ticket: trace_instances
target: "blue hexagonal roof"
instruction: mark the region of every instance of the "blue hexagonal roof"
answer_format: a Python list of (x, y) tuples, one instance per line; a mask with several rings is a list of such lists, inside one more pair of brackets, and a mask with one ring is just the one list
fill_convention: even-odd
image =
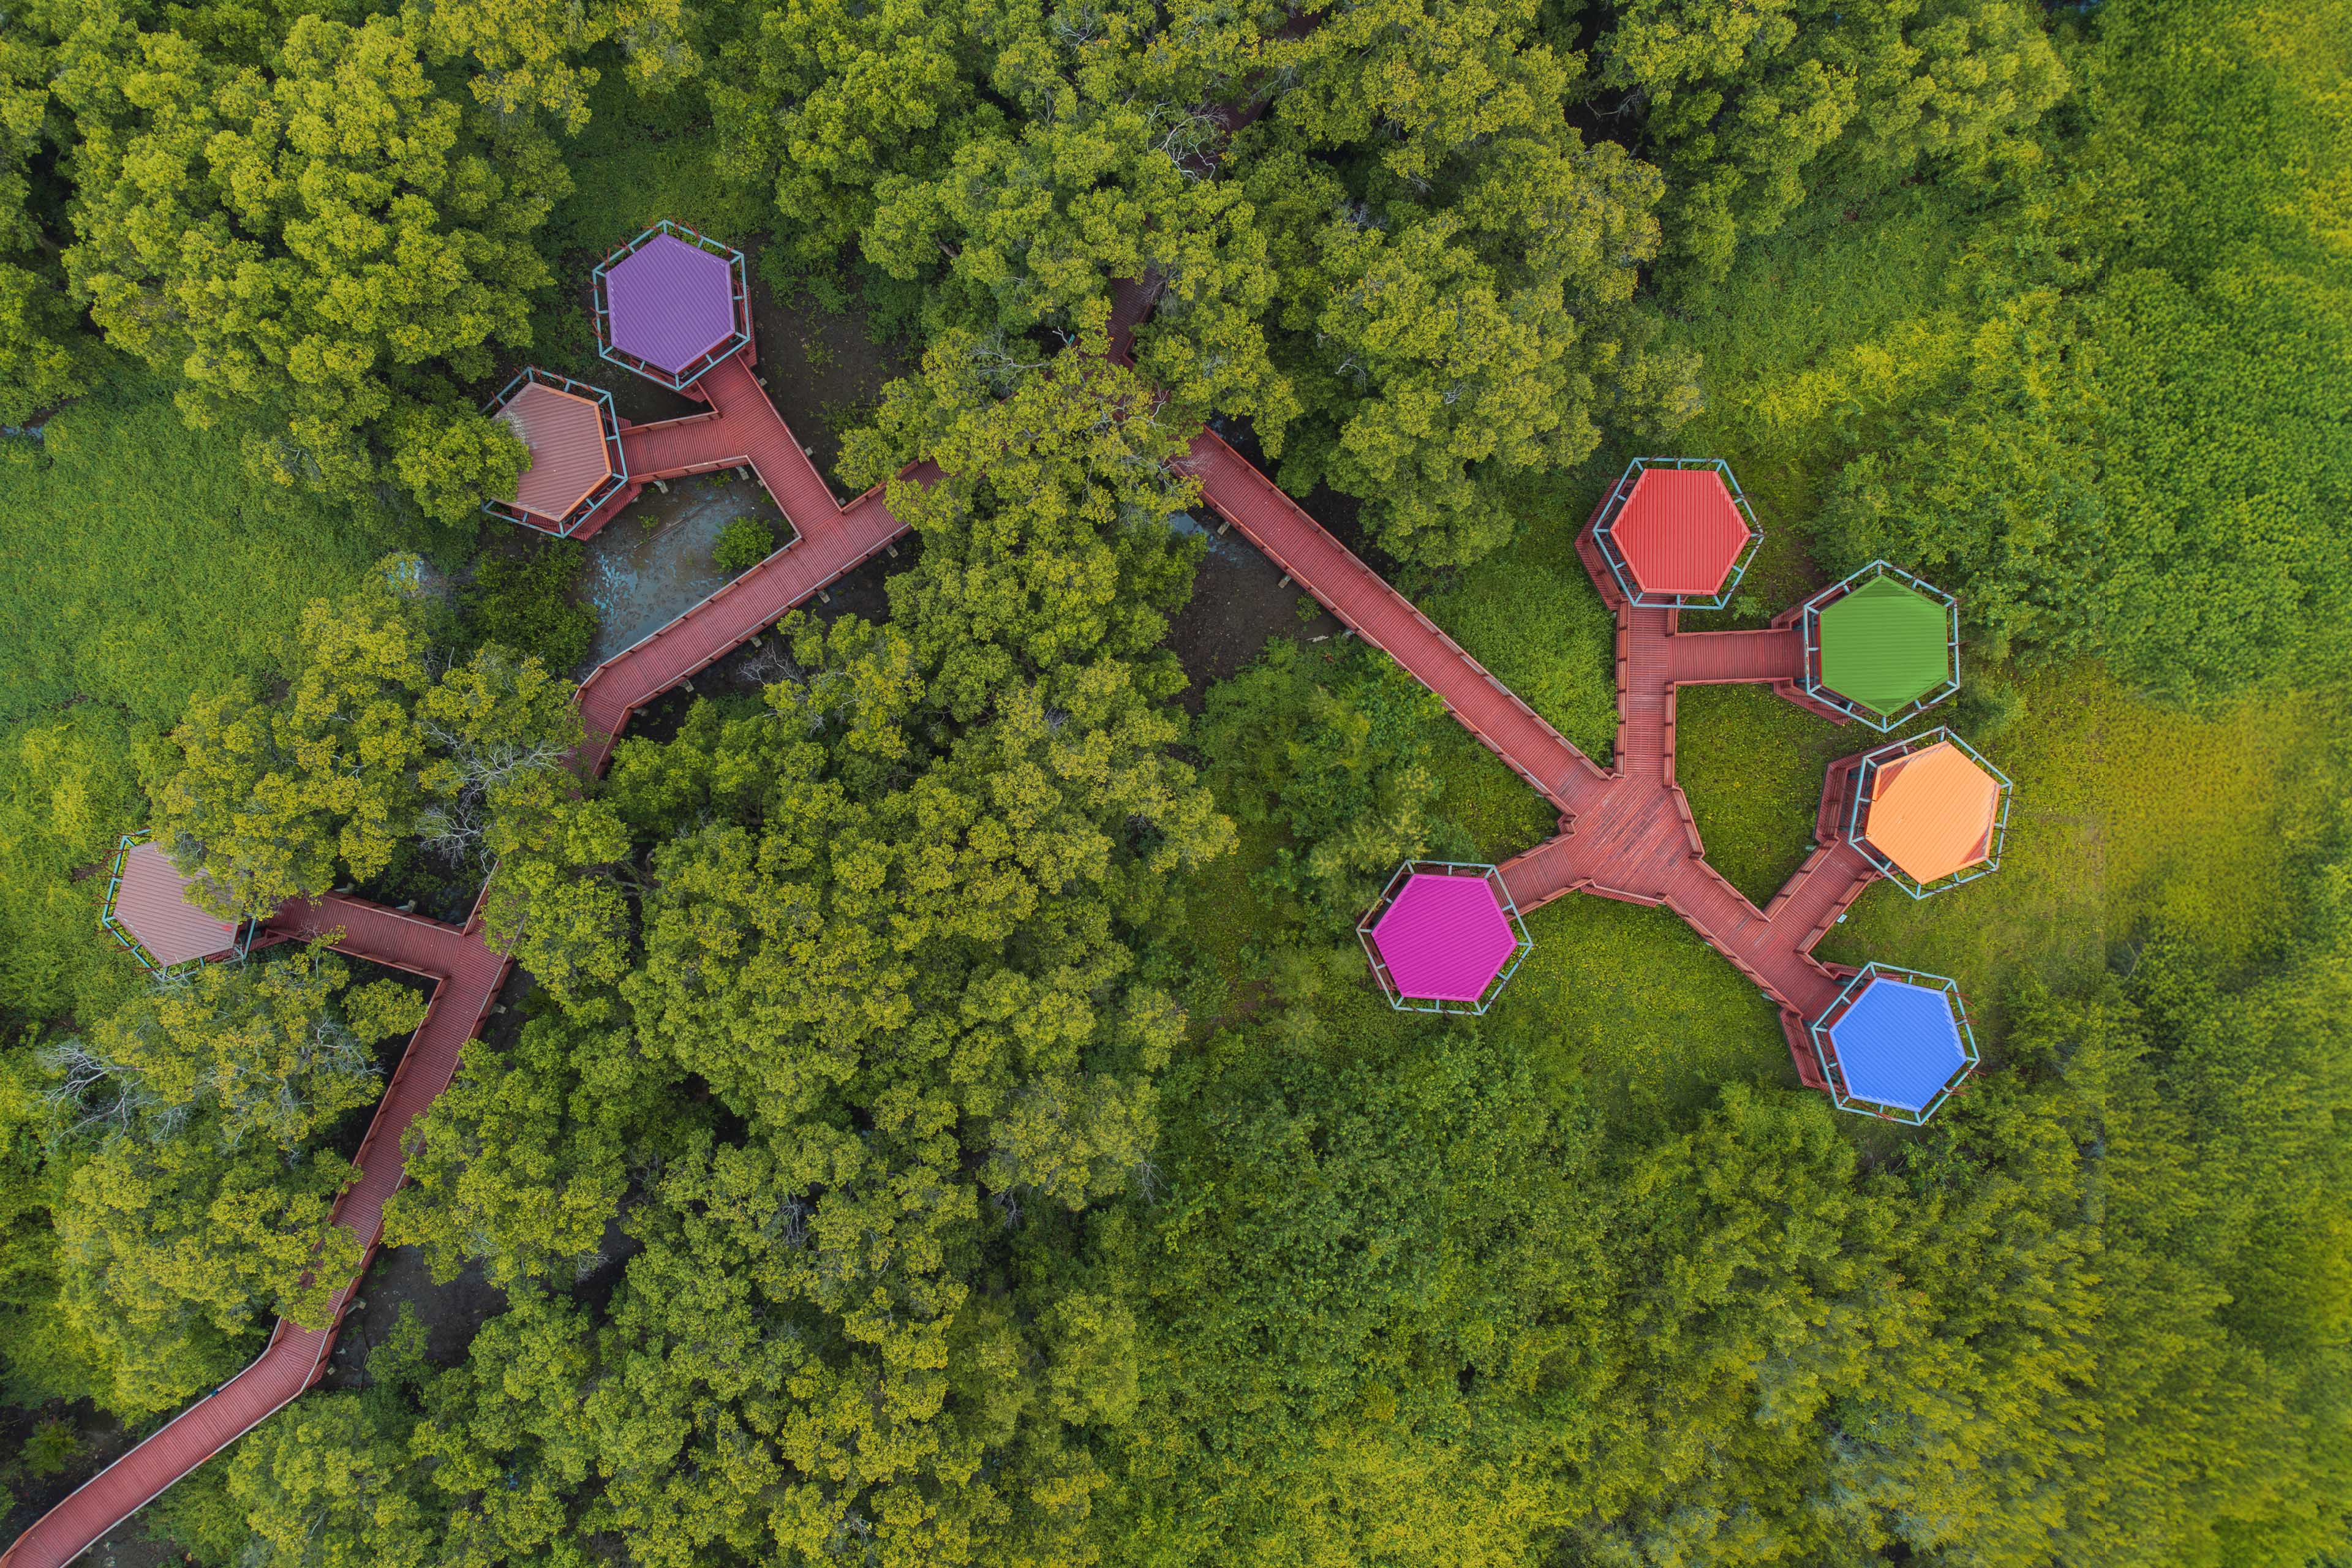
[(1944, 989), (1881, 975), (1874, 977), (1827, 1032), (1851, 1098), (1916, 1112), (1925, 1110), (1967, 1060), (1965, 1044), (1950, 994)]

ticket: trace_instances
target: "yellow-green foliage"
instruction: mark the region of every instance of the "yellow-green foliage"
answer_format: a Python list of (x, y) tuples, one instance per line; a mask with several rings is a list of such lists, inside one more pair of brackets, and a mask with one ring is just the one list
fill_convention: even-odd
[(1457, 726), (1448, 721), (1439, 727), (1432, 747), (1431, 767), (1440, 784), (1440, 809), (1467, 831), (1480, 858), (1496, 864), (1557, 832), (1556, 812), (1503, 762)]
[(186, 428), (162, 390), (133, 386), (99, 394), (63, 411), (46, 427), (47, 460), (0, 468), (7, 493), (0, 507), (0, 717), (16, 717), (81, 698), (100, 700), (161, 724), (175, 722), (191, 694), (234, 676), (259, 675), (289, 654), (304, 603), (352, 587), (373, 561), (404, 542), (408, 531), (386, 510), (368, 502), (331, 506), (246, 475), (233, 440)]
[(1813, 847), (1812, 826), (1828, 760), (1866, 749), (1880, 738), (1859, 725), (1842, 728), (1780, 700), (1760, 686), (1685, 689), (1677, 697), (1676, 769), (1711, 863), (1753, 902), (1764, 906)]
[(1579, 512), (1544, 520), (1518, 542), (1459, 574), (1444, 592), (1432, 596), (1425, 609), (1434, 621), (1563, 735), (1606, 766), (1612, 750), (1616, 722), (1613, 619), (1593, 592), (1571, 546), (1585, 516)]
[(236, 431), (256, 473), (349, 500), (396, 481), (444, 521), (470, 522), (486, 492), (509, 496), (528, 454), (516, 436), (483, 414), (467, 390), (528, 342), (528, 299), (551, 280), (532, 237), (564, 180), (551, 150), (526, 121), (499, 124), (441, 96), (409, 28), (382, 15), (358, 25), (300, 14), (255, 58), (242, 58), (209, 27), (145, 30), (118, 12), (86, 18), (59, 41), (56, 94), (76, 122), (68, 279), (111, 344), (181, 379), (174, 398), (194, 425)]
[(2125, 0), (2095, 8), (2077, 59), (2080, 92), (2070, 121), (2004, 156), (1998, 178), (1956, 177), (1895, 195), (1828, 193), (1781, 237), (1752, 248), (1680, 329), (1681, 341), (1706, 353), (1711, 408), (1693, 434), (1733, 456), (1751, 489), (1778, 489), (1772, 462), (1807, 466), (1784, 516), (1834, 574), (1887, 555), (1959, 593), (1965, 626), (1979, 650), (2032, 662), (2099, 657), (2135, 684), (2184, 698), (2227, 694), (2266, 679), (2340, 679), (2352, 567), (2342, 530), (2297, 523), (2342, 513), (2352, 490), (2344, 440), (2352, 277), (2343, 243), (2343, 178), (2352, 131), (2339, 101), (2352, 22), (2342, 4), (2304, 8)]
[(89, 875), (144, 817), (140, 756), (199, 693), (278, 670), (292, 652), (303, 605), (312, 596), (349, 591), (410, 526), (372, 501), (335, 507), (250, 478), (231, 440), (187, 428), (163, 392), (136, 376), (66, 408), (47, 424), (46, 442), (0, 440), (0, 1013), (49, 1016), (66, 1012), (82, 987), (92, 1009), (137, 972), (95, 930), (104, 877)]
[(152, 729), (125, 724), (117, 710), (88, 702), (52, 716), (0, 727), (0, 1016), (55, 1016), (79, 1002), (103, 1005), (104, 994), (136, 973), (127, 957), (119, 968), (110, 962), (112, 944), (97, 936), (96, 923), (106, 879), (99, 874), (125, 826), (136, 825), (143, 810), (137, 795), (132, 752)]
[(2083, 980), (2158, 922), (2195, 931), (2202, 947), (2223, 963), (2240, 963), (2290, 936), (2295, 911), (2278, 891), (2290, 857), (2326, 827), (2347, 774), (2332, 737), (2343, 720), (2339, 701), (2262, 695), (2209, 711), (2182, 711), (2137, 700), (2092, 667), (2042, 677), (2028, 687), (2026, 716), (1990, 744), (1988, 752), (2017, 783), (2002, 868), (1984, 879), (1916, 903), (1890, 888), (1870, 892), (1824, 952), (1852, 961), (1864, 954), (1958, 976), (1984, 1008), (2029, 972), (2058, 984)]
[(1601, 1101), (1648, 1124), (1711, 1100), (1722, 1082), (1780, 1082), (1793, 1077), (1776, 1010), (1754, 986), (1671, 912), (1574, 894), (1526, 917), (1534, 946), (1496, 1007), (1491, 1026), (1528, 1040), (1529, 1053), (1559, 1074), (1589, 1076)]

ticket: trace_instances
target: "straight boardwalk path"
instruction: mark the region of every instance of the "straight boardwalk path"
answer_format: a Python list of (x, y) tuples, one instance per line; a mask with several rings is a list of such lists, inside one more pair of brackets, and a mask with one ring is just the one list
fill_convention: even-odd
[[(1801, 1041), (1803, 1024), (1829, 1005), (1842, 978), (1810, 952), (1876, 873), (1837, 830), (1832, 797), (1843, 775), (1833, 768), (1821, 816), (1820, 847), (1765, 910), (1759, 910), (1710, 867), (1673, 767), (1676, 684), (1753, 680), (1794, 699), (1803, 652), (1792, 630), (1681, 635), (1672, 614), (1628, 605), (1584, 537), (1579, 550), (1618, 620), (1619, 725), (1614, 772), (1597, 766), (1222, 439), (1204, 431), (1181, 463), (1200, 479), (1207, 504), (1348, 626), (1439, 696), (1458, 721), (1561, 812), (1564, 831), (1504, 866), (1505, 884), (1523, 910), (1576, 890), (1673, 909), (1779, 1004), (1801, 1075), (1819, 1082)], [(403, 1139), (453, 1079), (464, 1043), (480, 1030), (510, 967), (484, 938), (479, 907), (461, 929), (340, 896), (288, 903), (269, 923), (269, 940), (302, 940), (338, 931), (341, 950), (435, 979), (434, 999), (375, 1112), (333, 1217), (362, 1242), (362, 1266), (333, 1295), (324, 1325), (312, 1331), (281, 1321), (256, 1362), (77, 1490), (0, 1554), (0, 1568), (61, 1568), (156, 1495), (310, 1387), (322, 1373), (344, 1310), (381, 1239), (383, 1205), (404, 1180)], [(749, 351), (713, 368), (698, 384), (712, 411), (622, 432), (632, 482), (575, 535), (591, 533), (653, 480), (749, 464), (793, 524), (795, 540), (672, 623), (593, 670), (578, 693), (591, 769), (601, 769), (632, 713), (769, 625), (905, 532), (877, 490), (840, 506), (753, 374)], [(1121, 285), (1113, 300), (1109, 349), (1122, 363), (1157, 290), (1139, 281)]]
[(906, 530), (875, 491), (862, 497), (828, 524), (808, 530), (794, 521), (802, 537), (650, 636), (599, 666), (583, 683), (579, 693), (583, 721), (600, 768), (604, 752), (635, 708), (677, 685), (894, 542)]
[(1671, 639), (1674, 679), (1678, 685), (1744, 682), (1793, 684), (1803, 675), (1803, 645), (1801, 633), (1794, 626), (1778, 626), (1758, 630), (1675, 634)]
[(1287, 495), (1214, 434), (1204, 433), (1193, 441), (1184, 465), (1200, 479), (1207, 504), (1350, 628), (1397, 660), (1414, 678), (1442, 699), (1458, 721), (1564, 814), (1579, 813), (1597, 803), (1608, 786), (1608, 776), (1492, 676), (1413, 605), (1299, 508)]

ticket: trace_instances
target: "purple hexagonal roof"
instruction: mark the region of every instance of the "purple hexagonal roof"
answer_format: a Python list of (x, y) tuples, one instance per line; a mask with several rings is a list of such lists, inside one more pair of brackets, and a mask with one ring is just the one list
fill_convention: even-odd
[(1516, 934), (1486, 877), (1414, 872), (1375, 923), (1370, 938), (1400, 993), (1407, 999), (1477, 1002), (1511, 958), (1517, 945)]
[(736, 326), (730, 262), (725, 258), (659, 232), (605, 272), (612, 346), (673, 374), (683, 373), (694, 362), (731, 337)]

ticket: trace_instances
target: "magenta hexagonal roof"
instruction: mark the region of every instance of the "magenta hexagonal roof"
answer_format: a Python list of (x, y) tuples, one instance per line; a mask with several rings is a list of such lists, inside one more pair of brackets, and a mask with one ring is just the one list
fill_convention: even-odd
[(657, 233), (626, 258), (608, 268), (605, 276), (612, 346), (675, 375), (733, 335), (736, 324), (730, 261), (667, 234)]
[(1517, 945), (1516, 934), (1486, 877), (1414, 872), (1374, 925), (1370, 938), (1400, 993), (1407, 999), (1477, 1002), (1511, 958)]

